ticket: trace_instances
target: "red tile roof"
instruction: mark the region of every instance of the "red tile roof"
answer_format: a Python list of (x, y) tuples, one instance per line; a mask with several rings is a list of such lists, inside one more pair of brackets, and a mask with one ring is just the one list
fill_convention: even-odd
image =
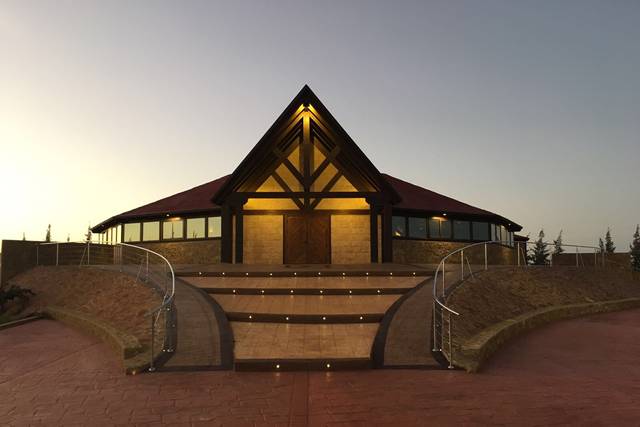
[[(228, 175), (207, 183), (120, 214), (105, 221), (93, 228), (94, 232), (99, 232), (115, 223), (135, 218), (156, 217), (167, 215), (188, 214), (216, 210), (221, 207), (212, 202), (212, 198), (230, 176)], [(402, 201), (394, 205), (394, 209), (404, 209), (412, 211), (424, 211), (437, 214), (443, 213), (475, 216), (487, 218), (491, 217), (495, 220), (506, 223), (512, 222), (494, 213), (467, 204), (391, 176), (386, 174), (381, 174), (400, 196)], [(511, 223), (518, 228), (518, 224)]]

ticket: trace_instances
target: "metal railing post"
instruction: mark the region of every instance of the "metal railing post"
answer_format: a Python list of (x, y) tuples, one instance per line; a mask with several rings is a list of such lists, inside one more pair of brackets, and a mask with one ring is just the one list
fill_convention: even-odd
[(153, 314), (149, 317), (151, 317), (151, 346), (150, 344), (151, 350), (150, 362), (149, 371), (151, 372), (155, 371), (154, 360), (154, 355), (155, 333), (155, 314)]
[(454, 367), (452, 363), (453, 357), (452, 348), (451, 329), (451, 322), (452, 324), (451, 317), (451, 313), (448, 313), (449, 321), (448, 329), (449, 341), (449, 364), (448, 369), (453, 369)]
[(461, 280), (464, 280), (464, 250), (462, 250), (461, 253)]
[(579, 251), (577, 245), (575, 249), (576, 251), (576, 267), (579, 267)]
[(516, 246), (517, 258), (517, 266), (520, 267), (520, 252), (521, 248), (520, 245), (521, 245), (519, 241)]
[(90, 241), (87, 241), (87, 265), (90, 265)]
[(484, 245), (484, 258), (485, 270), (488, 270), (488, 250), (486, 242)]
[(146, 275), (145, 282), (148, 281), (149, 275), (149, 254), (150, 253), (146, 252)]
[(60, 244), (56, 243), (56, 266), (60, 265), (59, 264), (59, 245)]
[(432, 351), (437, 351), (437, 335), (436, 328), (437, 330), (436, 321), (436, 304), (434, 300), (432, 309), (433, 311), (433, 340)]

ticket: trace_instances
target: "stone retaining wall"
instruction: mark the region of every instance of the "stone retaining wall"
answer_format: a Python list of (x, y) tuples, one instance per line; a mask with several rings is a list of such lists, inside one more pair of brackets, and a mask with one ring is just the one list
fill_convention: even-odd
[[(469, 245), (469, 242), (430, 241), (423, 240), (393, 239), (393, 261), (397, 263), (420, 264), (439, 264), (443, 257), (456, 250)], [(510, 247), (496, 244), (489, 244), (487, 247), (488, 263), (492, 265), (517, 265), (517, 253), (515, 249)], [(479, 245), (465, 251), (465, 255), (471, 264), (484, 264), (484, 245)], [(520, 262), (524, 263), (523, 259), (521, 254)], [(459, 263), (459, 258), (454, 261)]]
[(171, 264), (211, 264), (220, 263), (220, 249), (221, 247), (219, 238), (209, 240), (188, 241), (174, 242), (159, 242), (147, 243), (143, 242), (135, 243), (136, 246), (143, 247), (158, 253), (166, 257)]

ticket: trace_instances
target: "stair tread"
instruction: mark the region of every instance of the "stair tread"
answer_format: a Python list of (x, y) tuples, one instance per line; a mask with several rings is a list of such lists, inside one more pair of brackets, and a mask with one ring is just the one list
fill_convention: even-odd
[(364, 314), (384, 314), (393, 303), (398, 299), (400, 295), (363, 295), (359, 296), (341, 295), (242, 295), (217, 294), (209, 296), (220, 304), (225, 312), (242, 313), (250, 313), (304, 315), (334, 315), (345, 314), (349, 315)]
[(258, 278), (246, 277), (185, 277), (181, 279), (195, 286), (202, 288), (229, 289), (332, 289), (400, 289), (413, 288), (423, 281), (425, 277), (402, 277), (396, 276), (394, 277), (299, 277), (295, 278), (289, 277), (285, 278), (277, 277)]
[(235, 345), (234, 352), (236, 361), (249, 360), (273, 360), (368, 359), (370, 355), (372, 344), (378, 329), (379, 323), (313, 325), (303, 324), (241, 322), (230, 322), (234, 335)]

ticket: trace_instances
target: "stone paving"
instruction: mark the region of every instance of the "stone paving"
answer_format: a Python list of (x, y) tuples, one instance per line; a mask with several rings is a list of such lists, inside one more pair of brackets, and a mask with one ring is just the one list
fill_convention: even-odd
[(0, 332), (0, 425), (173, 425), (177, 426), (216, 425), (242, 426), (267, 425), (295, 426), (446, 425), (639, 425), (640, 414), (640, 309), (557, 323), (533, 332), (514, 341), (492, 360), (483, 374), (471, 375), (460, 371), (434, 370), (380, 370), (344, 372), (244, 373), (225, 371), (156, 373), (128, 377), (122, 375), (116, 358), (107, 346), (53, 321), (38, 321)]

